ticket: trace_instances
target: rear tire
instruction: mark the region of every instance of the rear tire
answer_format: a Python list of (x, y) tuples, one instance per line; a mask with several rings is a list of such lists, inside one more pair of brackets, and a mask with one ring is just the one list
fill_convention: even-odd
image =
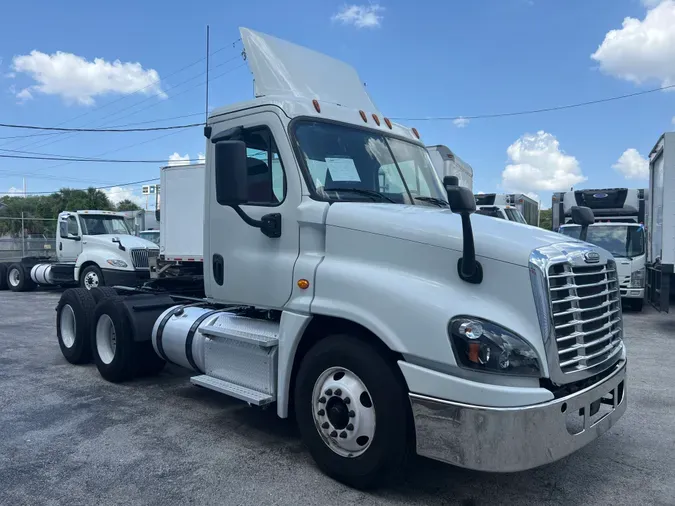
[(135, 354), (138, 361), (137, 372), (139, 376), (149, 377), (158, 375), (166, 367), (166, 361), (157, 354), (154, 349), (151, 341), (136, 342), (135, 345), (136, 349)]
[(320, 469), (329, 476), (350, 486), (361, 489), (372, 487), (402, 471), (411, 448), (412, 417), (406, 388), (392, 361), (386, 359), (379, 350), (369, 343), (349, 334), (331, 335), (320, 341), (310, 349), (302, 360), (295, 382), (294, 392), (295, 414), (302, 439)]
[(98, 266), (94, 265), (89, 265), (81, 272), (80, 279), (80, 287), (90, 290), (96, 287), (101, 287), (105, 286), (104, 278), (102, 272)]
[(7, 285), (7, 266), (4, 264), (0, 264), (0, 291), (5, 290), (7, 290), (8, 286)]
[(114, 383), (123, 382), (134, 378), (137, 373), (136, 350), (131, 326), (124, 308), (121, 298), (106, 298), (98, 303), (94, 312), (92, 341), (91, 342), (93, 358), (99, 372), (104, 379)]
[(117, 292), (114, 288), (110, 287), (102, 286), (92, 288), (90, 291), (89, 291), (97, 304), (102, 300), (108, 298), (115, 297), (119, 296)]
[(6, 277), (8, 286), (11, 291), (18, 292), (30, 291), (35, 288), (35, 284), (30, 277), (30, 272), (28, 272), (21, 263), (14, 263), (9, 266)]
[(635, 299), (631, 301), (631, 309), (635, 311), (639, 312), (643, 310), (644, 300), (645, 299)]
[(72, 288), (65, 291), (62, 295), (57, 306), (57, 337), (61, 351), (66, 360), (72, 364), (83, 364), (91, 361), (91, 344), (92, 320), (94, 313), (95, 301), (87, 290), (79, 288)]

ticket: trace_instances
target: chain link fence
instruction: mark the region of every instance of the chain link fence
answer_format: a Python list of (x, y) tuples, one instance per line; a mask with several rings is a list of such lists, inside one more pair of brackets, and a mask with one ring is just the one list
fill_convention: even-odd
[(20, 217), (0, 217), (0, 262), (11, 262), (18, 261), (23, 257), (29, 256), (48, 257), (56, 257), (56, 235), (57, 219), (35, 218), (26, 216), (23, 212)]

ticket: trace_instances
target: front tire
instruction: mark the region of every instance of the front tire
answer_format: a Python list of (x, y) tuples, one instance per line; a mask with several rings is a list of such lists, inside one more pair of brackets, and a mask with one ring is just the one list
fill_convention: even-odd
[(300, 365), (295, 383), (295, 415), (303, 441), (321, 470), (335, 479), (356, 488), (367, 488), (377, 485), (387, 478), (403, 469), (410, 447), (411, 412), (406, 389), (393, 361), (389, 360), (371, 344), (351, 335), (341, 334), (328, 337), (320, 341), (307, 352)]
[(79, 288), (66, 290), (62, 295), (57, 306), (57, 337), (61, 351), (66, 360), (72, 364), (83, 364), (91, 361), (91, 342), (92, 320), (94, 314), (95, 302), (87, 290)]
[(7, 290), (8, 286), (7, 285), (7, 266), (4, 264), (0, 264), (0, 291), (2, 291)]
[(80, 286), (85, 289), (90, 290), (93, 288), (105, 286), (104, 278), (102, 272), (98, 266), (94, 265), (88, 265), (82, 272), (80, 276)]
[(10, 265), (7, 271), (7, 284), (11, 291), (18, 292), (22, 292), (31, 290), (35, 288), (35, 284), (30, 277), (30, 274), (21, 263), (15, 263)]

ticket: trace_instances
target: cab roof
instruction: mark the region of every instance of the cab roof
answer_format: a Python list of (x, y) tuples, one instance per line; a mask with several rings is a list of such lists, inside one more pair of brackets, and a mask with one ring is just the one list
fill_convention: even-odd
[(209, 116), (209, 124), (219, 116), (242, 110), (268, 106), (279, 107), (289, 119), (302, 116), (333, 120), (369, 128), (402, 137), (422, 145), (415, 130), (385, 119), (368, 94), (355, 69), (346, 63), (315, 51), (272, 36), (240, 27), (241, 38), (244, 46), (246, 60), (253, 75), (255, 99), (248, 101), (229, 105), (213, 110)]

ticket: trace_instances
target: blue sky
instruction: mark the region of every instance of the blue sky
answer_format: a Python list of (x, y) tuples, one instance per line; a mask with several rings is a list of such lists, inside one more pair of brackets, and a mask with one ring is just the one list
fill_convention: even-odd
[[(211, 25), (212, 76), (210, 105), (217, 106), (253, 97), (251, 75), (241, 59), (238, 26), (246, 26), (316, 49), (354, 65), (381, 111), (391, 118), (465, 116), (534, 109), (603, 98), (675, 84), (675, 0), (491, 0), (414, 2), (383, 0), (378, 3), (294, 0), (290, 1), (210, 2), (207, 9), (193, 2), (143, 0), (93, 3), (69, 0), (67, 10), (57, 2), (43, 1), (4, 4), (0, 46), (0, 122), (75, 127), (114, 126), (191, 115), (144, 126), (201, 121), (204, 107), (203, 62), (177, 72), (204, 56), (205, 25)], [(616, 187), (646, 187), (645, 158), (663, 131), (674, 129), (675, 91), (656, 93), (578, 109), (506, 118), (476, 119), (460, 126), (450, 121), (399, 120), (418, 129), (427, 145), (445, 144), (474, 167), (474, 191), (522, 191), (536, 193), (548, 207), (552, 189)], [(137, 159), (166, 159), (175, 153), (196, 158), (205, 145), (200, 127), (185, 131), (114, 134), (82, 133), (0, 140), (0, 149), (67, 155)], [(159, 166), (144, 164), (110, 165), (0, 159), (0, 194), (21, 186), (25, 174), (28, 192), (111, 184), (156, 177)], [(113, 190), (115, 199), (140, 193), (139, 187)], [(28, 135), (27, 131), (0, 128), (0, 137)]]

